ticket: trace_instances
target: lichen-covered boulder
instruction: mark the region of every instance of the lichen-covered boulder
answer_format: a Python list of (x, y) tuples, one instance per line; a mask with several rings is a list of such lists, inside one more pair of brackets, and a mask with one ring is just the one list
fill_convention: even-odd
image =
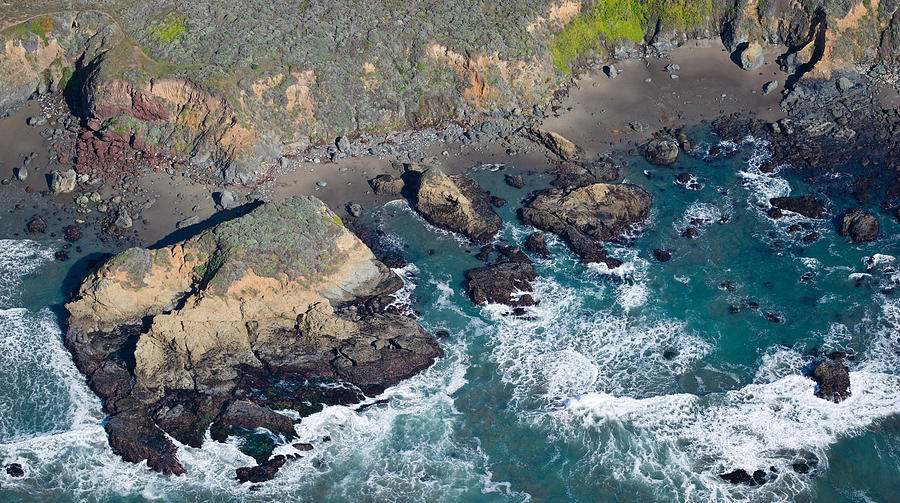
[(651, 140), (642, 147), (642, 154), (649, 163), (656, 165), (665, 166), (673, 165), (676, 161), (680, 150), (677, 140), (668, 137), (664, 137)]
[(218, 441), (238, 431), (264, 428), (285, 438), (293, 434), (291, 419), (272, 410), (288, 408), (306, 414), (327, 403), (352, 403), (362, 398), (361, 393), (373, 394), (428, 367), (442, 353), (436, 341), (411, 318), (382, 311), (402, 283), (320, 200), (301, 196), (259, 206), (243, 217), (228, 221), (172, 246), (153, 250), (133, 248), (113, 257), (85, 280), (67, 308), (69, 315), (65, 344), (93, 390), (104, 400), (104, 410), (113, 417), (106, 425), (112, 447), (128, 461), (147, 460), (150, 467), (168, 474), (184, 471), (176, 457), (176, 449), (163, 432), (188, 445), (199, 447), (210, 424)]
[(458, 233), (478, 243), (483, 243), (491, 240), (501, 227), (503, 221), (491, 206), (489, 196), (474, 179), (463, 176), (448, 176), (435, 166), (422, 171), (407, 171), (404, 177), (407, 181), (410, 200), (413, 206), (429, 223), (443, 229)]

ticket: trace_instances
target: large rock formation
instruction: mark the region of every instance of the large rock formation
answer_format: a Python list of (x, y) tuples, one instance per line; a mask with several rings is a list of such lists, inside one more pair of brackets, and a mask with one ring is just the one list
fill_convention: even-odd
[(407, 181), (408, 196), (415, 209), (430, 223), (440, 228), (459, 233), (476, 242), (482, 243), (491, 240), (502, 225), (502, 220), (491, 207), (489, 195), (472, 179), (461, 175), (448, 176), (435, 166), (422, 171), (409, 171), (403, 176)]
[(551, 189), (536, 192), (533, 198), (519, 213), (523, 223), (557, 234), (565, 238), (574, 252), (586, 262), (603, 262), (612, 267), (619, 265), (617, 260), (609, 258), (597, 242), (611, 240), (628, 231), (633, 225), (644, 221), (648, 216), (652, 198), (643, 188), (632, 184), (615, 184), (598, 183), (570, 190)]
[(104, 409), (111, 417), (106, 426), (112, 448), (129, 461), (147, 460), (149, 467), (168, 474), (185, 471), (176, 458), (176, 447), (162, 432), (187, 445), (199, 446), (209, 426), (218, 440), (262, 427), (285, 438), (294, 435), (290, 419), (272, 410), (293, 409), (306, 416), (324, 403), (352, 403), (427, 368), (442, 353), (436, 341), (409, 317), (383, 311), (403, 282), (371, 253), (320, 200), (302, 196), (260, 206), (243, 217), (219, 225), (185, 241), (159, 250), (132, 248), (110, 259), (84, 281), (72, 302), (67, 304), (69, 327), (65, 342), (92, 389), (104, 400)]
[[(528, 292), (532, 291), (531, 282), (537, 278), (530, 259), (517, 246), (506, 246), (498, 249), (503, 259), (498, 263), (466, 271), (467, 289), (471, 299), (476, 304), (492, 303), (505, 305), (517, 308), (535, 305), (535, 301)], [(518, 309), (514, 314), (524, 314), (524, 310)]]
[(877, 240), (880, 228), (879, 222), (875, 216), (870, 213), (857, 208), (853, 208), (846, 213), (842, 219), (841, 226), (838, 233), (842, 236), (849, 236), (854, 243), (858, 243)]
[(674, 164), (678, 158), (679, 150), (679, 143), (673, 138), (664, 137), (651, 140), (642, 147), (642, 154), (649, 163), (662, 166), (668, 166)]
[(796, 197), (779, 197), (770, 199), (770, 203), (774, 207), (783, 210), (788, 211), (802, 215), (808, 218), (822, 218), (825, 214), (825, 203), (814, 196), (810, 195)]
[(816, 366), (812, 373), (812, 378), (817, 382), (818, 387), (815, 393), (817, 397), (837, 403), (851, 396), (849, 373), (849, 369), (838, 360), (829, 359)]

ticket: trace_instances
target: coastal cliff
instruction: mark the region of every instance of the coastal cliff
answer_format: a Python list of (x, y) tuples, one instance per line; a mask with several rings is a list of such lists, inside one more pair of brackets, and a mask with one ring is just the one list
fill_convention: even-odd
[[(104, 409), (111, 417), (106, 426), (112, 448), (126, 460), (138, 462), (146, 459), (151, 468), (166, 473), (183, 473), (174, 445), (162, 432), (187, 445), (199, 447), (210, 425), (217, 440), (261, 427), (288, 439), (293, 435), (292, 420), (274, 410), (291, 409), (306, 415), (326, 404), (356, 402), (427, 368), (442, 354), (437, 342), (411, 318), (385, 309), (403, 282), (376, 258), (323, 203), (313, 197), (299, 196), (259, 206), (247, 215), (218, 225), (183, 242), (155, 250), (132, 248), (112, 258), (84, 280), (73, 301), (66, 305), (69, 316), (65, 343), (91, 387), (104, 401)], [(268, 453), (256, 459), (264, 463)]]

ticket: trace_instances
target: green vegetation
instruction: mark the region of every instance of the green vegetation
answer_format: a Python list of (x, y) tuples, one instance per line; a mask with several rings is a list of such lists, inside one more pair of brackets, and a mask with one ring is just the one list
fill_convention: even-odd
[(554, 36), (549, 45), (553, 65), (560, 71), (571, 73), (573, 64), (577, 58), (591, 51), (605, 51), (606, 46), (625, 40), (638, 43), (643, 41), (647, 32), (655, 28), (657, 21), (666, 29), (680, 29), (687, 30), (700, 28), (712, 8), (712, 0), (699, 0), (692, 2), (688, 0), (606, 0), (598, 1), (587, 7), (558, 33)]
[(187, 18), (182, 14), (172, 12), (161, 20), (151, 24), (149, 29), (151, 34), (159, 41), (165, 44), (169, 44), (182, 38), (188, 29)]

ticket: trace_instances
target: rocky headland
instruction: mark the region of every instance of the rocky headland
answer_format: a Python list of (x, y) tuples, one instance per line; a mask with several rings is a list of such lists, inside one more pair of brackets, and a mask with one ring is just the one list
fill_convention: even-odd
[[(436, 341), (411, 318), (386, 309), (402, 283), (321, 201), (306, 195), (262, 205), (240, 218), (222, 223), (185, 241), (159, 249), (132, 248), (111, 258), (86, 278), (67, 308), (69, 315), (65, 343), (90, 386), (104, 401), (104, 409), (110, 416), (106, 428), (112, 448), (127, 461), (142, 462), (163, 473), (184, 473), (171, 437), (184, 444), (199, 447), (208, 428), (215, 440), (224, 441), (229, 435), (248, 436), (262, 426), (284, 443), (294, 436), (293, 420), (276, 411), (289, 408), (305, 416), (327, 404), (357, 402), (425, 369), (443, 354)], [(256, 471), (274, 474), (280, 464), (275, 460)], [(259, 463), (266, 463), (272, 448), (254, 455)]]

